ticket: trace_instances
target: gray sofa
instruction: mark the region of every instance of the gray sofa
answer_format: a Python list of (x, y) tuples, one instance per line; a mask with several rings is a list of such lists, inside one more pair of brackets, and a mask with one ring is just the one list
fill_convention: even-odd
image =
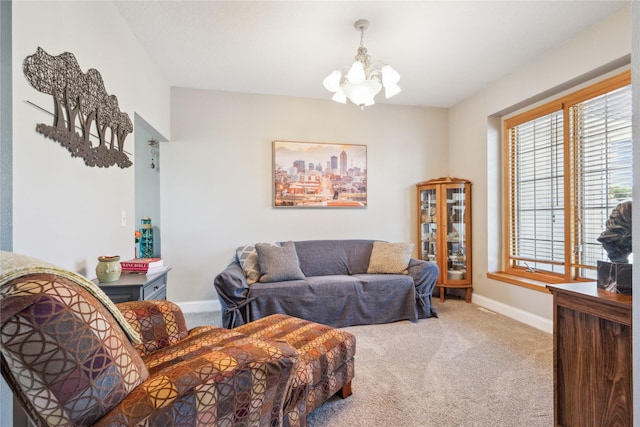
[[(233, 328), (275, 313), (286, 314), (335, 327), (344, 327), (354, 325), (387, 323), (402, 320), (412, 320), (437, 316), (432, 304), (432, 294), (439, 271), (435, 263), (407, 257), (406, 271), (396, 274), (371, 273), (369, 265), (375, 240), (310, 240), (306, 241), (287, 242), (289, 249), (295, 247), (295, 257), (301, 272), (293, 275), (294, 280), (277, 280), (279, 274), (272, 275), (277, 281), (266, 282), (258, 281), (249, 285), (246, 268), (238, 257), (214, 278), (214, 285), (220, 299), (224, 327)], [(259, 261), (262, 268), (266, 259), (264, 255)], [(376, 261), (381, 251), (376, 249)], [(264, 280), (267, 275), (263, 273), (260, 277)]]

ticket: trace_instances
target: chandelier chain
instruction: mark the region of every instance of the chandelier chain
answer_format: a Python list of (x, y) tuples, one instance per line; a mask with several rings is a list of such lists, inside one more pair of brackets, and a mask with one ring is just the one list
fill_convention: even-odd
[(364, 33), (365, 29), (364, 27), (360, 27), (361, 36), (360, 43), (359, 47), (357, 51), (357, 55), (355, 56), (355, 60), (361, 62), (363, 65), (364, 70), (368, 77), (369, 74), (371, 58), (366, 47), (364, 45)]

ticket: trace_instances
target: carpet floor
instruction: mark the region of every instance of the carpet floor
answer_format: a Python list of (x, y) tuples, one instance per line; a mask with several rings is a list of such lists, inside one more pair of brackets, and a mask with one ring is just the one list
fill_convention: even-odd
[[(355, 377), (352, 384), (353, 395), (346, 399), (334, 397), (308, 416), (308, 427), (361, 427), (483, 426), (553, 426), (553, 350), (552, 335), (507, 317), (457, 299), (448, 299), (443, 303), (434, 301), (439, 317), (412, 322), (404, 321), (380, 325), (353, 326), (344, 329), (356, 335)], [(187, 324), (191, 327), (200, 324), (219, 324), (219, 314), (209, 314), (207, 319), (206, 314), (187, 314)]]

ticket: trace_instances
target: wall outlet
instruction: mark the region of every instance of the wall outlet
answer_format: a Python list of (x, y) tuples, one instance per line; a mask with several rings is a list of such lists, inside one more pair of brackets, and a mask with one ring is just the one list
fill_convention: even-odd
[(126, 211), (122, 210), (121, 212), (121, 216), (120, 220), (122, 228), (127, 226), (127, 215)]

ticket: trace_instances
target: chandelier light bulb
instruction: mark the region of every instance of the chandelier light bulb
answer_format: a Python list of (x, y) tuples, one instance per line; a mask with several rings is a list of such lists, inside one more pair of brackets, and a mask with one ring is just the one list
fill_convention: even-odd
[[(398, 94), (402, 89), (398, 86), (400, 75), (391, 66), (379, 63), (371, 64), (371, 59), (364, 44), (364, 32), (368, 27), (369, 21), (362, 19), (355, 22), (354, 27), (361, 32), (360, 44), (354, 61), (344, 76), (340, 70), (335, 70), (323, 80), (324, 87), (329, 91), (334, 93), (332, 100), (345, 104), (347, 98), (362, 109), (375, 103), (374, 99), (384, 85), (386, 99)], [(340, 69), (346, 70), (347, 66)]]
[(383, 85), (385, 89), (385, 95), (387, 99), (395, 95), (401, 91), (401, 88), (397, 84), (400, 78), (399, 74), (389, 65), (386, 65), (381, 68), (382, 79)]
[(340, 83), (341, 75), (340, 71), (336, 70), (324, 79), (323, 84), (325, 88), (331, 92), (336, 92), (340, 87)]
[(388, 81), (390, 83), (397, 84), (400, 78), (400, 75), (389, 65), (384, 65), (381, 69), (382, 76), (384, 81)]
[(376, 80), (367, 80), (358, 84), (354, 84), (349, 82), (344, 84), (342, 88), (348, 99), (358, 106), (362, 109), (366, 106), (372, 105), (375, 103), (374, 98), (379, 92), (383, 86)]
[(334, 94), (332, 98), (332, 100), (343, 104), (347, 104), (346, 103), (347, 98), (342, 88), (339, 87)]
[(397, 85), (391, 85), (389, 86), (385, 86), (385, 96), (387, 99), (390, 98), (400, 92), (401, 92), (401, 88)]
[(359, 84), (365, 81), (366, 77), (363, 65), (360, 61), (355, 61), (349, 71), (346, 77), (349, 83), (355, 84)]

